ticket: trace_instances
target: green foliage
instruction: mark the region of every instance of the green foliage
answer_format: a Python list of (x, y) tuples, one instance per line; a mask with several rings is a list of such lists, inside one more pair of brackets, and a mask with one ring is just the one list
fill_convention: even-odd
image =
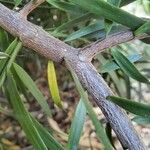
[(82, 100), (83, 99), (81, 99), (78, 104), (77, 109), (76, 107), (76, 112), (75, 112), (71, 127), (69, 136), (68, 140), (67, 149), (70, 150), (76, 150), (78, 148), (78, 144), (80, 139), (81, 133), (82, 135), (83, 126), (85, 121), (86, 113), (86, 109)]
[(117, 63), (126, 74), (136, 80), (144, 83), (149, 83), (148, 79), (142, 75), (132, 63), (118, 50), (116, 49), (112, 49), (112, 54), (114, 58)]
[(4, 59), (8, 57), (9, 55), (3, 52), (0, 52), (0, 59)]
[(135, 35), (141, 35), (145, 33), (150, 34), (150, 21), (148, 21), (145, 23), (135, 31)]
[(119, 97), (111, 96), (107, 97), (108, 100), (110, 100), (121, 107), (134, 114), (139, 115), (145, 117), (149, 117), (150, 113), (150, 106), (146, 104), (141, 104), (143, 103), (136, 102), (132, 100), (127, 99)]
[(132, 29), (133, 30), (137, 29), (138, 28), (146, 22), (140, 18), (137, 17), (112, 5), (102, 0), (88, 0), (84, 1), (80, 0), (73, 0), (71, 1), (78, 5), (82, 7), (84, 9), (90, 11), (90, 12), (96, 14), (94, 15), (102, 16), (107, 19), (113, 21), (114, 21), (121, 24), (126, 26)]
[[(113, 25), (113, 22), (109, 20), (105, 19), (105, 29), (107, 34), (110, 32)], [(115, 6), (119, 7), (121, 2), (121, 0), (107, 0), (107, 2)]]
[(22, 0), (14, 0), (15, 4), (15, 8), (16, 7), (20, 4), (21, 4)]
[(63, 146), (57, 141), (56, 140), (47, 129), (42, 126), (36, 119), (31, 116), (32, 120), (38, 131), (41, 137), (48, 149), (53, 150), (53, 149), (56, 150), (54, 149), (59, 150), (64, 150)]
[(0, 50), (5, 50), (8, 46), (8, 42), (9, 44), (8, 40), (8, 36), (6, 32), (0, 27)]
[(37, 87), (34, 82), (26, 72), (18, 65), (14, 63), (13, 66), (13, 68), (16, 74), (19, 78), (21, 82), (22, 85), (23, 83), (25, 87), (26, 85), (26, 89), (27, 87), (29, 91), (30, 91), (37, 101), (41, 106), (44, 112), (49, 116), (51, 116), (51, 112), (47, 103), (44, 97), (40, 91)]
[(29, 114), (23, 105), (23, 104), (19, 95), (18, 90), (17, 92), (17, 87), (14, 80), (12, 75), (10, 74), (12, 73), (8, 73), (7, 75), (6, 88), (6, 94), (13, 108), (13, 110), (17, 119), (21, 125), (25, 132), (27, 136), (30, 141), (34, 146), (35, 149), (42, 150), (47, 150), (47, 148), (39, 134)]
[(86, 27), (82, 28), (79, 30), (75, 32), (68, 36), (65, 40), (67, 43), (67, 41), (71, 41), (82, 37), (85, 36), (83, 37), (87, 36), (92, 33), (100, 30), (104, 29), (104, 26), (101, 21), (99, 21), (97, 22), (92, 24)]
[[(113, 60), (109, 60), (100, 68), (100, 72), (103, 73), (110, 72), (120, 68), (114, 60), (112, 59)], [(127, 55), (127, 59), (131, 62), (132, 62), (132, 63), (137, 61), (141, 59), (142, 57), (142, 55), (138, 54), (133, 54), (128, 56)]]
[(149, 125), (150, 123), (150, 117), (146, 117), (136, 116), (131, 120), (133, 121), (137, 123), (137, 124), (144, 125)]
[(1, 143), (0, 144), (0, 150), (3, 150)]
[(17, 37), (8, 47), (5, 51), (5, 54), (9, 56), (10, 57), (8, 57), (5, 59), (0, 60), (0, 67), (1, 65), (0, 72), (0, 89), (3, 84), (5, 80), (6, 76), (6, 72), (10, 70), (12, 63), (14, 62), (17, 55), (19, 51), (22, 47), (22, 43), (17, 41)]

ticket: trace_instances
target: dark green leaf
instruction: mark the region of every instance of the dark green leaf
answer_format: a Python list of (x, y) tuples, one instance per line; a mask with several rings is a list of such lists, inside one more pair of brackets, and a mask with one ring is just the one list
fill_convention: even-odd
[(76, 14), (74, 13), (81, 14), (86, 12), (84, 11), (79, 7), (74, 4), (69, 2), (65, 2), (56, 0), (46, 0), (48, 3), (59, 9), (67, 12), (73, 13)]
[(134, 65), (134, 64), (129, 61), (127, 57), (126, 57), (117, 49), (110, 49), (112, 50), (112, 54), (115, 60), (120, 67), (127, 75), (140, 82), (147, 83), (149, 83), (148, 79), (139, 72)]
[[(119, 68), (120, 68), (114, 60), (109, 60), (100, 68), (100, 72), (103, 73), (110, 72), (115, 70)], [(141, 59), (142, 57), (142, 55), (138, 54), (135, 54), (127, 56), (127, 60), (128, 58), (130, 62), (131, 60), (132, 63), (137, 61)]]
[[(17, 38), (9, 45), (10, 46), (6, 49), (5, 53), (9, 55), (10, 57), (13, 52), (18, 43)], [(0, 75), (6, 66), (6, 62), (7, 63), (9, 58), (8, 58), (4, 60), (0, 60), (0, 67), (1, 65), (0, 70)]]
[(119, 23), (128, 27), (132, 29), (133, 30), (135, 30), (145, 23), (145, 21), (144, 20), (133, 15), (125, 11), (110, 4), (102, 0), (85, 0), (87, 1), (81, 0), (70, 0), (73, 2), (77, 5), (81, 6), (84, 9), (99, 16), (103, 16), (106, 19)]
[(129, 4), (137, 0), (121, 0), (121, 2), (120, 6), (128, 5)]
[(3, 150), (2, 144), (0, 142), (0, 150)]
[(12, 54), (11, 55), (11, 56), (7, 64), (7, 71), (9, 71), (11, 66), (12, 66), (12, 64), (15, 60), (18, 53), (22, 47), (22, 42), (18, 42), (18, 43), (15, 48)]
[(114, 142), (112, 134), (112, 129), (110, 123), (106, 123), (106, 128), (105, 126), (106, 133), (111, 143), (114, 148), (115, 149), (116, 149), (114, 145)]
[(148, 21), (145, 23), (135, 31), (135, 35), (137, 36), (141, 35), (145, 33), (150, 34), (150, 21)]
[(92, 14), (91, 13), (88, 13), (84, 14), (80, 16), (65, 23), (55, 29), (53, 33), (55, 34), (63, 31), (67, 30), (75, 25), (80, 22), (82, 22), (90, 18), (91, 18)]
[(0, 72), (0, 87), (2, 86), (5, 80), (6, 74), (6, 72), (10, 70), (10, 68), (16, 57), (18, 53), (22, 46), (22, 43), (17, 41), (17, 37), (9, 46), (6, 50), (5, 52), (7, 56), (8, 55), (10, 56), (3, 60), (0, 60), (0, 67), (1, 65)]
[(68, 150), (74, 150), (78, 149), (78, 145), (80, 138), (83, 128), (85, 120), (86, 114), (86, 109), (82, 100), (80, 100), (78, 106), (77, 106), (75, 114), (72, 122), (70, 131), (68, 140), (67, 149)]
[(150, 105), (137, 102), (136, 102), (132, 100), (127, 99), (119, 97), (112, 96), (108, 96), (110, 97), (107, 97), (107, 99), (113, 102), (126, 110), (134, 114), (145, 117), (149, 117), (150, 115)]
[(60, 143), (56, 141), (54, 137), (49, 133), (47, 129), (42, 126), (36, 119), (31, 116), (32, 120), (34, 123), (41, 137), (45, 144), (48, 148), (48, 149), (53, 150), (64, 150), (64, 149)]
[(37, 101), (41, 106), (43, 110), (47, 115), (51, 116), (51, 112), (47, 103), (44, 97), (40, 91), (36, 86), (34, 82), (31, 78), (23, 69), (24, 68), (22, 68), (18, 65), (14, 63), (13, 66), (13, 67), (16, 72), (16, 73), (22, 82), (35, 98)]
[(7, 48), (9, 44), (8, 40), (8, 36), (6, 32), (0, 27), (0, 50), (1, 48), (3, 52), (6, 48)]
[(149, 125), (150, 123), (150, 117), (145, 118), (147, 117), (136, 116), (131, 120), (133, 121), (137, 123), (137, 124), (144, 125)]
[[(113, 22), (109, 20), (105, 19), (105, 26), (106, 34), (108, 35), (112, 28), (113, 24)], [(119, 7), (121, 2), (121, 0), (107, 0), (107, 2), (115, 6)]]
[(84, 36), (86, 36), (90, 34), (99, 30), (104, 29), (104, 27), (103, 22), (99, 21), (86, 27), (82, 28), (79, 30), (73, 33), (66, 38), (65, 41), (69, 41), (74, 40), (80, 38)]
[[(123, 96), (124, 94), (124, 85), (121, 83), (119, 78), (116, 72), (114, 71), (110, 71), (112, 72), (108, 72), (117, 89), (119, 93), (120, 96)], [(100, 53), (97, 57), (98, 61), (103, 65), (104, 63), (105, 65), (107, 61)], [(99, 69), (98, 70), (101, 74), (101, 69)]]
[(21, 4), (22, 0), (14, 0), (15, 4), (15, 8), (16, 7)]
[(33, 145), (35, 149), (40, 150), (48, 150), (42, 139), (39, 134), (34, 124), (33, 123), (32, 119), (31, 119), (29, 114), (25, 108), (19, 94), (14, 80), (12, 75), (9, 73), (7, 74), (6, 87), (6, 91), (8, 95), (10, 102), (13, 108), (15, 114), (17, 118), (17, 119), (21, 125), (24, 130), (26, 134), (26, 135), (30, 141)]

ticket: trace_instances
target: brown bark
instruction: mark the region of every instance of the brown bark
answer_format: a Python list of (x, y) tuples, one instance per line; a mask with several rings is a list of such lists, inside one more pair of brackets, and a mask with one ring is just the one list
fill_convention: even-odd
[[(145, 150), (144, 146), (138, 135), (132, 125), (125, 112), (123, 111), (117, 106), (111, 102), (106, 100), (106, 97), (113, 94), (111, 90), (107, 85), (101, 76), (94, 68), (89, 60), (98, 52), (104, 49), (130, 40), (134, 38), (132, 32), (127, 30), (124, 34), (125, 36), (119, 33), (113, 37), (109, 37), (92, 45), (92, 47), (85, 47), (82, 54), (81, 49), (76, 49), (53, 37), (46, 32), (41, 28), (29, 22), (25, 19), (18, 13), (11, 10), (0, 4), (0, 26), (16, 37), (19, 37), (25, 47), (32, 49), (45, 57), (54, 61), (60, 63), (65, 59), (76, 73), (80, 81), (84, 87), (92, 96), (95, 101), (104, 114), (107, 120), (111, 125), (112, 128), (116, 134), (118, 138), (124, 147), (128, 148), (131, 150)], [(97, 47), (96, 51), (92, 52), (93, 47)], [(84, 51), (87, 50), (87, 52)], [(98, 47), (101, 46), (103, 47)]]

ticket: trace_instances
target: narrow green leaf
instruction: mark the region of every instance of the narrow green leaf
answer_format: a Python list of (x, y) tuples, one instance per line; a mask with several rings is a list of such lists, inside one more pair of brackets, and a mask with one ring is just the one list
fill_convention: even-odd
[(63, 146), (58, 142), (55, 140), (55, 139), (46, 128), (43, 127), (36, 119), (31, 116), (32, 120), (34, 123), (41, 137), (48, 149), (53, 150), (64, 150)]
[(5, 52), (6, 53), (9, 55), (11, 55), (13, 51), (16, 47), (18, 43), (18, 42), (17, 38), (15, 38), (8, 47)]
[(0, 52), (0, 59), (4, 59), (8, 57), (9, 55), (3, 52)]
[(5, 51), (5, 54), (9, 56), (10, 57), (8, 57), (5, 59), (0, 60), (0, 67), (1, 65), (0, 70), (0, 87), (2, 86), (5, 80), (6, 75), (6, 71), (9, 71), (10, 68), (17, 55), (17, 54), (21, 48), (22, 45), (20, 41), (19, 43), (17, 40), (17, 37), (9, 46)]
[(18, 89), (21, 95), (22, 93), (24, 95), (27, 100), (29, 95), (28, 96), (27, 91), (27, 90), (25, 86), (22, 81), (21, 81), (14, 68), (15, 67), (11, 67), (11, 72), (13, 75), (15, 81)]
[(0, 142), (0, 150), (3, 150), (2, 144)]
[(136, 68), (133, 63), (130, 62), (128, 58), (121, 53), (118, 49), (111, 49), (112, 54), (115, 60), (120, 67), (127, 75), (140, 82), (147, 83), (149, 83), (148, 79), (139, 72)]
[(150, 11), (150, 1), (148, 0), (145, 0), (141, 1), (141, 2), (145, 12), (149, 15)]
[(107, 150), (111, 150), (113, 149), (107, 136), (104, 128), (100, 121), (98, 119), (94, 111), (93, 110), (92, 106), (89, 101), (88, 98), (88, 97), (79, 81), (77, 76), (69, 64), (68, 65), (70, 70), (73, 78), (75, 82), (77, 89), (81, 97), (81, 99), (82, 99), (87, 110), (89, 116), (92, 121), (94, 126), (96, 130), (96, 133), (98, 138), (104, 146), (104, 149)]
[[(88, 34), (90, 35), (86, 36), (87, 39), (89, 37), (92, 38), (96, 39), (94, 38), (98, 39), (102, 39), (106, 38), (106, 34), (105, 27), (104, 29), (96, 31), (97, 32), (92, 33), (92, 35)], [(109, 35), (115, 35), (117, 31), (118, 32), (126, 31), (126, 27), (125, 27), (121, 25), (113, 25), (111, 31), (110, 30)]]
[(119, 23), (128, 27), (132, 29), (133, 30), (135, 30), (145, 23), (145, 21), (144, 20), (133, 15), (125, 11), (102, 0), (85, 0), (87, 1), (81, 0), (70, 0), (73, 2), (77, 5), (81, 6), (84, 9), (99, 16), (103, 16), (106, 19)]
[(19, 6), (21, 4), (22, 0), (14, 0), (15, 4), (15, 7)]
[(150, 117), (145, 118), (147, 117), (136, 116), (131, 120), (133, 121), (137, 123), (137, 124), (144, 125), (149, 125), (150, 123)]
[(15, 60), (16, 57), (18, 53), (22, 47), (22, 42), (18, 42), (18, 43), (15, 48), (12, 54), (11, 55), (11, 56), (7, 64), (7, 71), (9, 71), (11, 66), (12, 66), (12, 64)]
[(22, 82), (35, 98), (39, 104), (42, 108), (43, 112), (44, 112), (49, 116), (51, 116), (51, 112), (47, 103), (44, 97), (40, 91), (37, 87), (34, 82), (31, 78), (20, 66), (15, 63), (13, 63), (13, 67), (16, 72), (16, 73)]
[(6, 72), (2, 72), (0, 75), (0, 88), (1, 88), (5, 80), (6, 76)]
[[(110, 72), (120, 68), (114, 60), (107, 60), (109, 61), (105, 61), (107, 62), (103, 65), (102, 66), (100, 69), (100, 72), (103, 73)], [(131, 63), (132, 61), (132, 63), (137, 61), (141, 59), (142, 57), (142, 55), (138, 54), (134, 54), (127, 56), (127, 60), (128, 58)]]
[(62, 105), (59, 93), (59, 91), (57, 83), (56, 75), (53, 61), (49, 61), (48, 64), (47, 70), (48, 78), (48, 83), (51, 95), (54, 102), (58, 107), (62, 108)]
[(22, 101), (20, 97), (14, 80), (12, 75), (9, 73), (7, 74), (6, 87), (6, 91), (8, 95), (10, 102), (11, 103), (15, 114), (17, 118), (17, 119), (21, 125), (25, 132), (27, 137), (33, 145), (35, 149), (40, 150), (48, 150), (42, 139), (39, 134), (36, 128), (33, 123), (32, 119), (31, 119), (29, 114), (25, 108)]
[[(116, 72), (114, 71), (110, 71), (112, 72), (108, 72), (111, 78), (115, 85), (119, 95), (122, 96), (124, 95), (124, 86), (120, 81), (120, 80)], [(100, 53), (97, 57), (98, 61), (103, 65), (104, 63), (105, 65), (107, 61)], [(101, 69), (102, 68), (98, 69), (99, 73), (101, 73)]]
[(137, 0), (121, 0), (121, 2), (120, 6), (128, 5), (129, 4)]
[(137, 36), (141, 35), (145, 33), (150, 34), (150, 21), (148, 21), (145, 23), (134, 32), (135, 35)]
[(103, 22), (99, 21), (86, 27), (82, 28), (79, 30), (73, 33), (66, 38), (65, 41), (70, 41), (80, 38), (84, 36), (86, 36), (90, 34), (99, 30), (105, 29), (104, 28)]
[[(108, 35), (112, 28), (113, 24), (113, 22), (109, 20), (105, 19), (105, 25), (106, 35)], [(115, 6), (119, 7), (121, 2), (121, 0), (107, 0), (107, 2)]]
[[(8, 47), (5, 51), (6, 54), (10, 56), (12, 55), (10, 54), (12, 54), (14, 50), (17, 45), (18, 41), (17, 42), (17, 37)], [(9, 58), (8, 58), (4, 60), (0, 60), (0, 67), (1, 65), (0, 70), (0, 75), (6, 66), (7, 61), (8, 63)]]
[(77, 107), (74, 117), (72, 122), (70, 131), (68, 140), (67, 149), (68, 150), (76, 150), (78, 149), (78, 145), (80, 138), (83, 128), (85, 120), (86, 114), (86, 109), (82, 100), (80, 100)]
[(137, 102), (127, 99), (119, 97), (112, 96), (108, 96), (110, 97), (107, 97), (107, 99), (113, 102), (126, 110), (134, 114), (145, 117), (149, 117), (150, 115), (150, 105)]
[(110, 123), (106, 123), (106, 128), (105, 126), (106, 133), (111, 143), (114, 148), (115, 149), (116, 149), (114, 145), (114, 141), (112, 135), (112, 129)]
[(118, 8), (121, 2), (121, 0), (107, 0), (107, 3), (109, 3), (115, 6), (118, 6)]
[(72, 13), (77, 14), (81, 14), (86, 12), (81, 9), (81, 8), (70, 2), (66, 2), (55, 0), (46, 0), (48, 3), (61, 10)]
[(80, 16), (65, 23), (55, 29), (53, 33), (55, 33), (55, 34), (69, 29), (70, 28), (71, 28), (75, 25), (80, 22), (82, 22), (92, 17), (92, 14), (90, 13), (86, 13)]
[(4, 31), (0, 26), (0, 47), (2, 50), (3, 51), (7, 48), (9, 44), (8, 39), (8, 33), (7, 35), (6, 31)]

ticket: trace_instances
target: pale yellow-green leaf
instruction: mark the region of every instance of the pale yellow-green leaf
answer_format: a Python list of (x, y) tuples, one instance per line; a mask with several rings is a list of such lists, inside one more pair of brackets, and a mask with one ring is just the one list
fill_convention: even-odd
[(54, 102), (57, 106), (61, 108), (62, 106), (62, 105), (59, 93), (59, 89), (58, 88), (56, 76), (55, 69), (53, 61), (49, 61), (48, 64), (47, 72), (48, 76), (48, 83), (51, 95)]

